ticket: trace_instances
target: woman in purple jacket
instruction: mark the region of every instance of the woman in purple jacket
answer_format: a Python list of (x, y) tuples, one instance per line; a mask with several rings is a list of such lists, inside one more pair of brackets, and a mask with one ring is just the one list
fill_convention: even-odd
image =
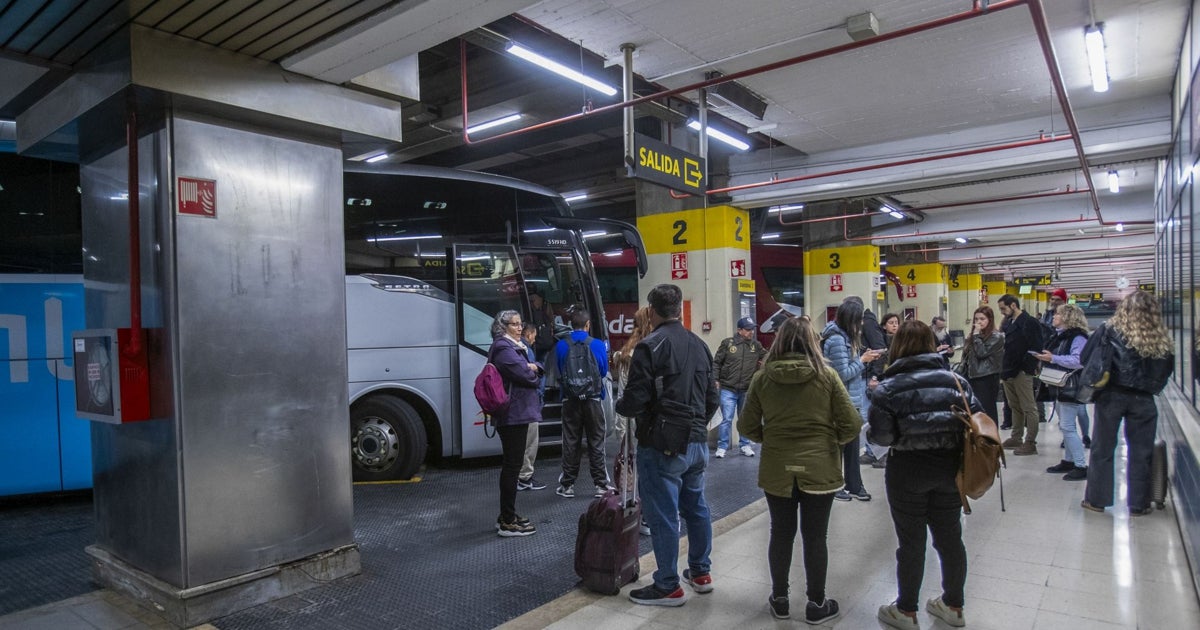
[(530, 520), (518, 515), (515, 508), (518, 479), (524, 456), (528, 424), (541, 421), (541, 406), (538, 387), (543, 368), (540, 364), (529, 361), (521, 335), (523, 323), (521, 314), (514, 310), (504, 310), (497, 315), (492, 325), (493, 343), (489, 350), (488, 357), (498, 370), (509, 394), (508, 406), (490, 415), (502, 444), (502, 463), (499, 481), (500, 495), (500, 514), (496, 523), (497, 533), (504, 537), (533, 535), (537, 530)]

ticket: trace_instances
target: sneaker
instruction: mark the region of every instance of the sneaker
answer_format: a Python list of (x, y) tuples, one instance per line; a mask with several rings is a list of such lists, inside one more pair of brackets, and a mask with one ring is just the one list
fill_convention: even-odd
[(837, 601), (832, 599), (826, 598), (822, 604), (818, 605), (811, 601), (807, 602), (805, 620), (807, 624), (814, 625), (822, 624), (835, 618), (839, 615), (839, 607)]
[(888, 456), (889, 455), (885, 455), (879, 458), (871, 464), (872, 468), (877, 469), (885, 469)]
[[(516, 517), (515, 522), (520, 525), (532, 525), (532, 522), (528, 519), (517, 514)], [(495, 526), (496, 530), (499, 531), (502, 529), (502, 517), (498, 517)]]
[(517, 489), (519, 491), (541, 490), (546, 488), (545, 484), (539, 482), (531, 477), (526, 480), (518, 480)]
[(872, 496), (863, 488), (856, 493), (850, 493), (854, 498), (865, 502), (870, 501)]
[(1091, 511), (1101, 513), (1105, 512), (1105, 508), (1093, 505), (1085, 499), (1081, 502), (1080, 506), (1085, 509)]
[(1002, 447), (1007, 449), (1010, 448), (1015, 448), (1022, 445), (1024, 442), (1022, 438), (1013, 436), (1007, 439), (1002, 443)]
[(754, 457), (755, 453), (753, 449), (750, 445), (743, 445), (740, 449), (742, 455), (749, 457)]
[(611, 490), (615, 490), (615, 488), (611, 486), (605, 485), (596, 486), (593, 496), (597, 498), (601, 498), (607, 495)]
[(516, 517), (511, 521), (506, 521), (502, 519), (498, 519), (497, 526), (497, 534), (502, 537), (519, 537), (528, 536), (536, 533), (536, 527), (529, 521), (520, 517)]
[(717, 448), (715, 452), (715, 457), (721, 459), (725, 457), (726, 453), (726, 449), (722, 448)]
[(1087, 467), (1075, 467), (1064, 475), (1061, 479), (1070, 481), (1085, 480), (1087, 479), (1088, 469)]
[(560, 485), (556, 490), (556, 494), (565, 498), (574, 498), (575, 496), (573, 485), (565, 486)]
[(1037, 455), (1038, 453), (1036, 443), (1032, 442), (1026, 442), (1015, 448), (1012, 453), (1015, 456), (1024, 456)]
[(1085, 436), (1082, 440), (1083, 445), (1085, 449), (1090, 449), (1090, 448), (1092, 444), (1091, 438), (1087, 436)]
[(665, 606), (676, 607), (684, 605), (687, 600), (686, 595), (683, 589), (679, 587), (670, 592), (666, 592), (660, 591), (655, 585), (651, 584), (643, 588), (630, 591), (628, 596), (631, 601), (637, 604), (655, 606)]
[(895, 603), (882, 606), (878, 609), (877, 619), (889, 627), (901, 629), (910, 629), (919, 630), (920, 626), (915, 614), (910, 616), (899, 610)]
[(870, 453), (863, 453), (859, 458), (859, 464), (864, 465), (873, 464), (877, 459)]
[(954, 609), (945, 604), (941, 597), (929, 599), (926, 604), (926, 609), (928, 613), (940, 619), (948, 625), (954, 627), (964, 627), (966, 624), (962, 609)]
[(772, 616), (778, 619), (786, 619), (790, 618), (790, 608), (788, 596), (777, 597), (772, 595), (768, 600), (769, 607), (771, 611)]
[(843, 489), (838, 491), (834, 495), (834, 499), (847, 502), (851, 501), (853, 497), (850, 493)]
[(1062, 473), (1072, 471), (1075, 467), (1072, 461), (1061, 460), (1059, 464), (1046, 468), (1046, 473)]
[(651, 532), (649, 527), (643, 519), (640, 524), (639, 531), (640, 535), (645, 536), (650, 536)]
[(698, 593), (709, 593), (713, 591), (712, 578), (710, 573), (696, 573), (694, 577), (690, 569), (685, 569), (682, 574), (682, 580), (689, 585)]

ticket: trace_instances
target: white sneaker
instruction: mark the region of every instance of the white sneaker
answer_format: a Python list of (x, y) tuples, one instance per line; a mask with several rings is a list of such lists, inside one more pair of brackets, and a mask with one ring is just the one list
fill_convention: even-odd
[(726, 454), (726, 449), (721, 448), (717, 448), (715, 452), (715, 457), (718, 458), (724, 458)]
[(928, 613), (940, 619), (947, 624), (953, 627), (964, 627), (966, 624), (962, 609), (954, 610), (944, 603), (941, 597), (928, 599), (926, 609)]
[(906, 615), (894, 604), (886, 605), (880, 607), (877, 614), (877, 619), (889, 627), (904, 630), (906, 629), (919, 630), (920, 626), (917, 618)]
[(742, 454), (747, 457), (751, 457), (755, 456), (755, 452), (750, 445), (743, 445), (740, 449)]

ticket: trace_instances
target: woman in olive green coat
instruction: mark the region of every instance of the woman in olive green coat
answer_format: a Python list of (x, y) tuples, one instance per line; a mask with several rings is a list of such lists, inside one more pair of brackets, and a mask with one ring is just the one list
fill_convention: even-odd
[(824, 361), (819, 339), (808, 318), (788, 319), (780, 329), (761, 370), (756, 373), (748, 390), (746, 403), (738, 422), (739, 433), (762, 445), (758, 484), (764, 491), (772, 520), (768, 556), (773, 586), (769, 604), (775, 618), (789, 618), (788, 581), (799, 511), (807, 589), (806, 622), (822, 623), (838, 616), (838, 602), (824, 597), (828, 561), (827, 532), (834, 493), (844, 487), (841, 446), (855, 439), (863, 422), (837, 372)]

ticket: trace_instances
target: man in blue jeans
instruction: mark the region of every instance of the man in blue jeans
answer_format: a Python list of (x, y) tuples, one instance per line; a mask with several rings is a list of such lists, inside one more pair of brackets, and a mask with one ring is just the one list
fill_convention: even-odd
[[(713, 367), (719, 386), (722, 420), (718, 429), (718, 439), (715, 458), (724, 458), (730, 446), (732, 425), (735, 414), (739, 414), (744, 406), (748, 389), (753, 375), (760, 365), (767, 351), (754, 337), (755, 323), (751, 318), (745, 317), (737, 321), (737, 334), (722, 341), (714, 357)], [(753, 457), (755, 453), (749, 439), (739, 435), (739, 448), (743, 455)]]
[(638, 485), (644, 518), (649, 526), (657, 568), (651, 585), (629, 592), (630, 601), (641, 605), (682, 606), (687, 600), (676, 569), (679, 551), (679, 516), (686, 522), (688, 535), (688, 567), (681, 577), (699, 594), (713, 591), (710, 563), (712, 540), (711, 517), (704, 493), (704, 474), (708, 459), (707, 420), (718, 409), (718, 394), (712, 370), (712, 356), (705, 343), (681, 324), (682, 291), (675, 285), (661, 283), (648, 293), (653, 331), (637, 345), (632, 356), (628, 382), (615, 408), (619, 414), (646, 420), (637, 422), (638, 449), (637, 453)]

